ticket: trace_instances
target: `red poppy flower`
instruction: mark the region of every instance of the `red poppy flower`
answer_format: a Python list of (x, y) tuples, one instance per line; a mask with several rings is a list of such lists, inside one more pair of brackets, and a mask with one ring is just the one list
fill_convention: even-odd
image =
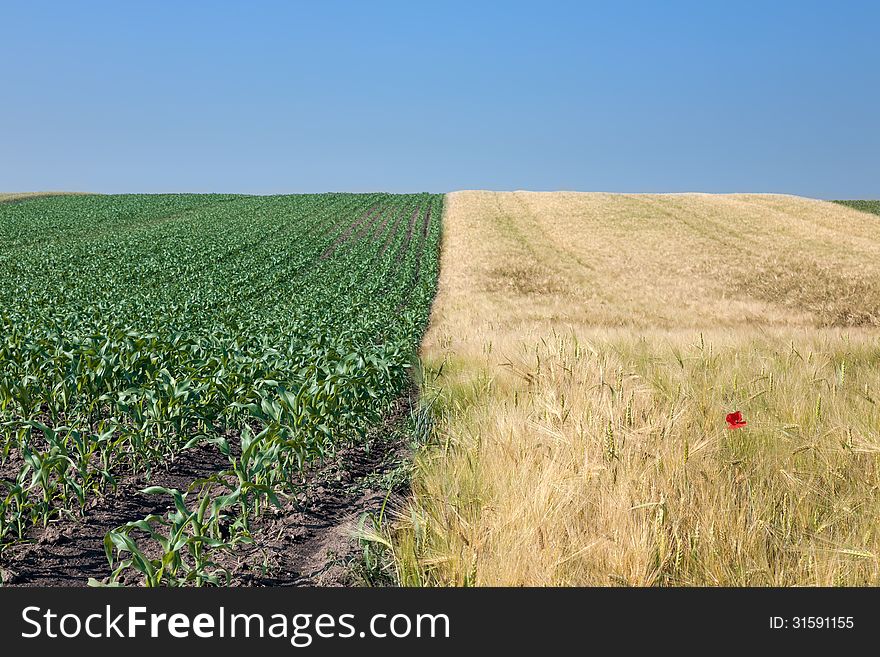
[(735, 412), (726, 415), (726, 421), (728, 425), (728, 429), (732, 430), (741, 428), (746, 426), (747, 422), (742, 418), (742, 414), (739, 410)]

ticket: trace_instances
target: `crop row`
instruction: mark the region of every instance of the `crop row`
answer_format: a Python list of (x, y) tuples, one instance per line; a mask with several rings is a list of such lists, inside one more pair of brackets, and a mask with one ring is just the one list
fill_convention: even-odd
[[(229, 460), (229, 468), (186, 494), (170, 490), (180, 525), (193, 564), (204, 562), (206, 553), (247, 539), (248, 516), (292, 490), (297, 471), (344, 443), (361, 439), (406, 384), (408, 368), (425, 325), (436, 284), (441, 197), (429, 195), (333, 194), (308, 196), (246, 197), (205, 195), (57, 197), (0, 207), (0, 270), (6, 282), (0, 294), (0, 454), (4, 491), (0, 491), (0, 544), (27, 538), (31, 527), (85, 509), (90, 499), (113, 489), (123, 474), (150, 471), (182, 450), (200, 444), (215, 445)], [(139, 568), (148, 583), (214, 582), (199, 566), (182, 579), (171, 572), (190, 571), (178, 553), (158, 575), (137, 558), (123, 559), (124, 566)], [(170, 517), (145, 519), (108, 536), (108, 553), (140, 554), (129, 530), (135, 528), (162, 543), (158, 528), (177, 521)], [(194, 498), (196, 510), (219, 521), (235, 508), (237, 533), (224, 529), (229, 540), (198, 534), (211, 524), (183, 511)]]

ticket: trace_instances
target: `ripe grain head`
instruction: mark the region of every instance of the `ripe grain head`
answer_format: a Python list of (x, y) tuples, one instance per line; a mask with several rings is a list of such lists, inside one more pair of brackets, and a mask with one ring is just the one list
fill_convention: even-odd
[[(441, 450), (424, 453), (417, 465), (414, 501), (397, 531), (397, 558), (404, 581), (492, 584), (859, 584), (880, 582), (880, 537), (877, 533), (880, 359), (880, 234), (875, 217), (833, 204), (785, 195), (644, 195), (460, 192), (448, 196), (439, 294), (422, 352), (429, 378), (426, 386), (439, 397)], [(725, 429), (724, 413), (741, 408), (750, 424), (736, 433)]]

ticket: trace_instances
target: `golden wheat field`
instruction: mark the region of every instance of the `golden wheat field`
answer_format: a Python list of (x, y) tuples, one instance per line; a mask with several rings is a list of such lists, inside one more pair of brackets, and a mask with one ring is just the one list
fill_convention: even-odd
[[(435, 415), (438, 441), (417, 456), (411, 501), (401, 509), (388, 537), (401, 583), (413, 585), (880, 585), (880, 218), (832, 203), (779, 195), (649, 195), (459, 192), (447, 196), (439, 291), (423, 349), (423, 395)], [(724, 415), (740, 409), (748, 426), (729, 431)]]

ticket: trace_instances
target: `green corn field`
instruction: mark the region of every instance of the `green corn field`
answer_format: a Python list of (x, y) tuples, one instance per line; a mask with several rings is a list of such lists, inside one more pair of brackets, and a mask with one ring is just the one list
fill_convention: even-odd
[(0, 490), (0, 552), (49, 523), (82, 514), (95, 499), (112, 493), (123, 475), (152, 472), (188, 448), (211, 446), (229, 462), (226, 469), (182, 492), (153, 486), (146, 492), (167, 497), (174, 511), (137, 519), (106, 534), (105, 545), (111, 585), (122, 571), (136, 571), (146, 585), (223, 584), (226, 576), (212, 556), (249, 540), (250, 519), (294, 491), (302, 468), (362, 439), (409, 384), (411, 368), (437, 285), (442, 195), (340, 194), (265, 196), (187, 195), (44, 196), (0, 207)]

